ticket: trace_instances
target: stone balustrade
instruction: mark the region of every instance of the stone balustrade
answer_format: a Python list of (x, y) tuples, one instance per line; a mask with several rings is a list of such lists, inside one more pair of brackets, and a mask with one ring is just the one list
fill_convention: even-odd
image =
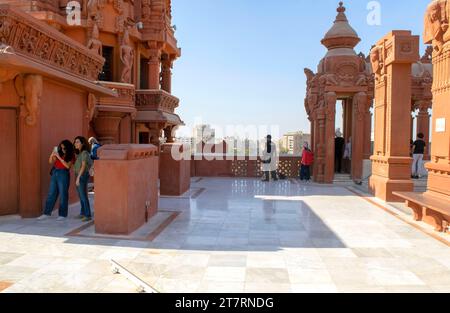
[(138, 110), (155, 111), (161, 111), (169, 113), (174, 113), (175, 109), (179, 104), (179, 99), (174, 96), (163, 90), (136, 90), (136, 107)]
[[(259, 158), (255, 156), (246, 156), (239, 157), (231, 155), (221, 154), (206, 154), (202, 155), (193, 155), (191, 162), (191, 177), (246, 177), (253, 178), (262, 176), (261, 167), (261, 162)], [(301, 156), (289, 156), (283, 155), (279, 156), (278, 171), (290, 178), (298, 177), (301, 163)]]
[(116, 82), (111, 82), (101, 81), (100, 84), (105, 87), (113, 90), (117, 92), (117, 97), (100, 97), (97, 102), (98, 105), (105, 106), (123, 107), (130, 108), (134, 109), (135, 105), (135, 86), (131, 84), (120, 83)]

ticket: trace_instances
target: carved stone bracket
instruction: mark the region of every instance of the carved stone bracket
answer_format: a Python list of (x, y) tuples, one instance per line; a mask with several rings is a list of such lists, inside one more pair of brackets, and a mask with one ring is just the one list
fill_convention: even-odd
[(43, 81), (42, 76), (34, 74), (26, 74), (17, 76), (15, 80), (15, 85), (16, 91), (20, 98), (21, 103), (20, 108), (20, 115), (25, 118), (25, 123), (29, 126), (35, 126), (37, 122), (37, 117), (39, 109), (43, 88)]

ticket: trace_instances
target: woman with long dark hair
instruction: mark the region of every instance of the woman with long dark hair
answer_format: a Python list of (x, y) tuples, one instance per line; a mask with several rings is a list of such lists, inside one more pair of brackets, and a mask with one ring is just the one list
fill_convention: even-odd
[(77, 156), (76, 161), (74, 166), (74, 170), (76, 179), (76, 187), (80, 200), (81, 207), (80, 218), (84, 221), (90, 221), (92, 217), (88, 195), (88, 190), (87, 190), (89, 178), (89, 171), (92, 164), (90, 154), (90, 147), (87, 140), (81, 136), (77, 136), (74, 141), (75, 152)]
[(70, 184), (70, 168), (72, 167), (74, 160), (74, 151), (72, 143), (68, 140), (63, 140), (53, 151), (49, 157), (49, 164), (52, 164), (51, 177), (50, 185), (45, 207), (44, 214), (38, 219), (42, 220), (50, 217), (54, 208), (56, 202), (59, 196), (59, 214), (58, 221), (62, 221), (66, 219), (68, 214), (68, 192)]

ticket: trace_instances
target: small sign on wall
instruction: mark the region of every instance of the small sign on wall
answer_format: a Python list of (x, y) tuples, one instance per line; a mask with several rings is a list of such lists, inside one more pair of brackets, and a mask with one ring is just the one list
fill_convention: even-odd
[(444, 118), (439, 118), (437, 119), (436, 120), (436, 127), (435, 132), (440, 133), (445, 132), (446, 130), (446, 119)]

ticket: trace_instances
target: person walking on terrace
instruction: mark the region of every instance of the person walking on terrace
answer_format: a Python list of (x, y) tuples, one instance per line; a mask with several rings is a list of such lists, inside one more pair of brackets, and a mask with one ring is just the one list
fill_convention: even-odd
[(278, 157), (276, 145), (272, 141), (272, 136), (268, 134), (266, 142), (262, 150), (261, 158), (262, 166), (262, 170), (264, 174), (264, 178), (263, 181), (268, 182), (270, 179), (270, 173), (273, 180), (276, 181), (278, 180), (276, 170), (277, 172), (277, 165)]
[(313, 159), (314, 157), (312, 152), (309, 148), (309, 146), (308, 142), (304, 142), (302, 154), (301, 158), (300, 181), (306, 180), (304, 181), (308, 182), (310, 181), (310, 168), (313, 163)]
[(54, 208), (56, 202), (59, 196), (59, 208), (58, 215), (59, 213), (58, 221), (62, 221), (66, 219), (68, 214), (68, 203), (70, 180), (70, 169), (74, 162), (74, 151), (72, 143), (68, 140), (64, 140), (53, 150), (49, 157), (49, 162), (52, 166), (50, 174), (51, 176), (50, 185), (43, 215), (38, 218), (41, 221), (50, 217)]
[(423, 170), (423, 160), (426, 144), (424, 140), (423, 141), (424, 135), (422, 132), (417, 135), (418, 139), (413, 143), (413, 154), (412, 175), (412, 179), (416, 179), (420, 178), (420, 175)]
[(88, 195), (88, 189), (87, 191), (89, 176), (89, 172), (92, 162), (90, 154), (90, 150), (89, 145), (86, 139), (81, 136), (77, 136), (74, 141), (75, 152), (77, 156), (76, 161), (74, 165), (74, 169), (76, 180), (76, 187), (78, 195), (80, 200), (81, 210), (79, 217), (84, 221), (90, 221), (92, 217)]

